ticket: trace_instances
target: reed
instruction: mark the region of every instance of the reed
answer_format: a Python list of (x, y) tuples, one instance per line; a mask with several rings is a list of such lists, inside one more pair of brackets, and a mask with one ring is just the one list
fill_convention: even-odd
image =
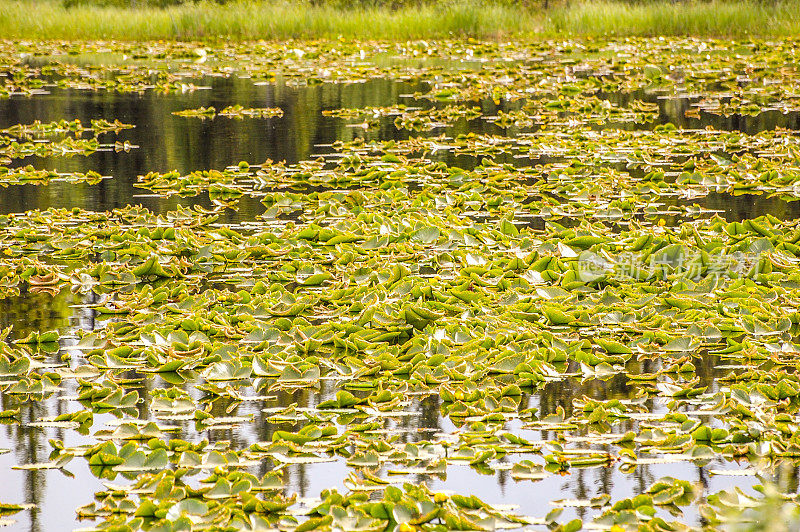
[(483, 39), (565, 36), (570, 35), (664, 36), (769, 37), (800, 36), (800, 0), (766, 4), (746, 1), (713, 0), (709, 2), (674, 3), (662, 0), (639, 4), (599, 1), (555, 5), (547, 10), (536, 7), (478, 0), (456, 0), (400, 7), (365, 7), (311, 6), (296, 0), (236, 1), (224, 4), (203, 1), (166, 7), (120, 7), (83, 4), (68, 8), (54, 0), (0, 0), (0, 36), (11, 39), (124, 39), (131, 40), (286, 39), (337, 38), (401, 40), (453, 37), (471, 37)]
[(692, 36), (740, 38), (750, 36), (768, 37), (789, 36), (800, 36), (800, 2), (762, 2), (713, 0), (709, 2), (692, 3), (661, 1), (634, 4), (609, 1), (594, 1), (570, 4), (567, 8), (553, 10), (550, 14), (547, 28), (548, 32), (593, 35), (643, 36)]
[(151, 7), (129, 8), (82, 5), (66, 8), (56, 2), (35, 2), (27, 0), (0, 0), (0, 35), (7, 38), (44, 39), (126, 39), (130, 40), (231, 38), (238, 39), (336, 38), (383, 39), (397, 40), (459, 36), (490, 38), (510, 34), (526, 34), (539, 32), (544, 18), (535, 12), (514, 7), (476, 2), (459, 2), (447, 4), (425, 4), (397, 9), (382, 7), (361, 7), (343, 8), (305, 5), (298, 2), (233, 2), (222, 5), (203, 2), (160, 8)]

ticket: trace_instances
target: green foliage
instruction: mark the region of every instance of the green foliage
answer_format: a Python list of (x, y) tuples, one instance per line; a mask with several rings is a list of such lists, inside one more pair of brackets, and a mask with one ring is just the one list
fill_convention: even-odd
[(290, 1), (136, 0), (71, 0), (34, 2), (30, 0), (0, 0), (0, 34), (7, 38), (88, 39), (94, 38), (191, 40), (224, 38), (243, 39), (270, 39), (339, 37), (396, 39), (431, 38), (458, 35), (486, 38), (498, 38), (508, 34), (547, 36), (565, 34), (601, 35), (658, 35), (773, 36), (796, 35), (800, 30), (800, 11), (797, 0), (771, 2), (715, 0), (708, 2), (621, 2), (595, 1), (571, 3), (542, 0), (351, 0)]
[(705, 2), (692, 2), (640, 1), (620, 2), (604, 0), (591, 0), (587, 2), (572, 3), (563, 9), (554, 9), (549, 14), (549, 32), (596, 35), (699, 35), (725, 37), (755, 35), (796, 35), (800, 26), (800, 6), (795, 2), (747, 0), (740, 2), (730, 2), (723, 0), (712, 0)]
[(147, 8), (163, 8), (169, 6), (174, 6), (189, 3), (187, 0), (62, 0), (61, 3), (65, 8), (72, 8), (80, 6), (89, 7), (132, 9)]

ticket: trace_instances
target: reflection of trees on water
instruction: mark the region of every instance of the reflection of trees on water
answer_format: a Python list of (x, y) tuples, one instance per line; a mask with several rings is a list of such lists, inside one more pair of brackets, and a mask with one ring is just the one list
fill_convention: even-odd
[[(54, 406), (59, 409), (59, 401), (55, 400), (39, 401), (22, 401), (15, 397), (0, 393), (0, 410), (20, 408), (20, 423), (5, 425), (5, 438), (9, 443), (13, 443), (12, 451), (18, 464), (32, 464), (47, 461), (47, 455), (43, 452), (46, 447), (46, 432), (40, 429), (28, 427), (27, 424), (48, 415), (48, 406)], [(47, 470), (27, 469), (21, 471), (22, 485), (19, 494), (26, 504), (34, 504), (39, 508), (42, 503), (42, 497), (46, 488)], [(42, 531), (38, 509), (34, 509), (29, 512), (30, 518), (30, 532), (36, 532)], [(63, 437), (63, 433), (57, 433), (57, 437)]]
[[(314, 407), (335, 394), (339, 384), (329, 380), (320, 381), (319, 388), (274, 389), (274, 379), (261, 379), (258, 390), (241, 386), (238, 391), (244, 395), (267, 395), (275, 398), (241, 403), (229, 397), (219, 397), (210, 402), (210, 411), (215, 417), (253, 415), (252, 422), (226, 428), (198, 431), (194, 421), (166, 422), (180, 429), (171, 436), (196, 441), (203, 437), (212, 442), (230, 442), (231, 448), (242, 449), (258, 441), (270, 442), (276, 430), (296, 432), (306, 425), (305, 421), (271, 422), (262, 410), (278, 407)], [(15, 337), (34, 330), (63, 329), (69, 326), (90, 330), (97, 324), (92, 309), (68, 307), (73, 302), (97, 302), (97, 295), (91, 294), (74, 296), (66, 292), (53, 296), (47, 294), (22, 292), (19, 297), (0, 300), (0, 319), (3, 325), (16, 324)], [(519, 409), (537, 407), (537, 418), (553, 414), (560, 406), (568, 417), (573, 414), (573, 400), (584, 396), (603, 400), (633, 398), (645, 385), (631, 383), (623, 373), (605, 380), (572, 378), (546, 384), (532, 394), (525, 393), (520, 399)], [(615, 491), (614, 480), (629, 477), (632, 493), (642, 493), (656, 481), (663, 469), (644, 465), (624, 474), (615, 467), (574, 468), (561, 484), (567, 498), (586, 499)], [(408, 408), (414, 415), (388, 418), (386, 427), (397, 430), (401, 441), (411, 442), (435, 439), (452, 422), (441, 417), (441, 399), (435, 394), (419, 396), (411, 395)], [(47, 430), (11, 425), (6, 428), (8, 440), (13, 442), (18, 463), (32, 463), (48, 460), (41, 450), (46, 449)], [(287, 494), (295, 491), (302, 497), (317, 496), (317, 492), (311, 490), (313, 475), (325, 474), (328, 464), (291, 464), (283, 468)], [(66, 402), (57, 400), (19, 404), (15, 398), (3, 394), (0, 404), (4, 410), (20, 406), (26, 422), (67, 412)], [(54, 471), (30, 470), (22, 472), (25, 502), (42, 505), (48, 474), (61, 474)], [(140, 379), (135, 388), (143, 400), (135, 409), (138, 419), (156, 421), (149, 407), (151, 389), (173, 386), (159, 377)], [(720, 375), (719, 358), (703, 351), (693, 358), (700, 386), (713, 386), (714, 379)], [(793, 462), (787, 461), (778, 465), (770, 478), (784, 492), (795, 492), (798, 488), (798, 468)], [(628, 362), (627, 370), (634, 373), (653, 373), (669, 363), (668, 358)], [(493, 477), (501, 498), (520, 484), (512, 479), (507, 469), (501, 469)], [(188, 380), (179, 386), (199, 401), (205, 395), (195, 388), (197, 375), (187, 375)], [(638, 431), (638, 424), (631, 420), (620, 420), (612, 425), (613, 432)], [(709, 486), (709, 466), (698, 467), (695, 480), (707, 490)], [(264, 460), (250, 472), (262, 476), (276, 467), (272, 460)], [(35, 510), (30, 513), (31, 531), (38, 531), (42, 528), (40, 511)], [(595, 511), (585, 508), (575, 508), (578, 517), (589, 520)], [(132, 369), (119, 373), (120, 378), (137, 379), (143, 376)], [(662, 408), (648, 398), (644, 404), (650, 412)], [(416, 483), (429, 482), (433, 477), (415, 474)], [(554, 439), (557, 435), (551, 431), (541, 431), (542, 439)], [(64, 440), (64, 429), (55, 429), (55, 438)], [(505, 456), (500, 462), (513, 462), (513, 456)], [(369, 392), (355, 391), (358, 396)], [(339, 481), (339, 472), (332, 472)]]
[(0, 327), (4, 328), (13, 325), (13, 338), (21, 338), (34, 331), (63, 328), (69, 325), (69, 318), (73, 313), (69, 306), (81, 296), (74, 296), (67, 291), (63, 291), (55, 296), (42, 292), (29, 292), (25, 286), (21, 283), (19, 295), (11, 296), (0, 300)]
[[(269, 158), (293, 163), (329, 149), (316, 146), (361, 137), (370, 140), (408, 139), (410, 132), (395, 130), (392, 118), (381, 119), (377, 127), (367, 131), (347, 126), (345, 121), (322, 116), (322, 110), (390, 105), (401, 101), (400, 95), (418, 90), (416, 86), (383, 80), (352, 84), (325, 84), (306, 87), (254, 86), (250, 80), (216, 78), (203, 81), (215, 88), (175, 98), (149, 92), (142, 95), (82, 92), (54, 90), (52, 95), (0, 103), (0, 128), (19, 123), (78, 118), (87, 125), (95, 117), (137, 124), (137, 129), (123, 131), (117, 138), (107, 134), (101, 142), (128, 141), (141, 147), (128, 153), (98, 152), (88, 157), (36, 159), (34, 166), (68, 172), (93, 170), (114, 177), (95, 185), (54, 183), (48, 186), (13, 186), (0, 194), (0, 213), (63, 206), (107, 210), (138, 202), (159, 213), (208, 198), (180, 199), (133, 198), (143, 190), (133, 187), (137, 176), (152, 171), (220, 169), (243, 160), (257, 164)], [(173, 436), (190, 440), (229, 441), (232, 448), (241, 449), (257, 441), (270, 442), (276, 430), (299, 431), (306, 421), (270, 422), (263, 410), (277, 406), (313, 407), (334, 394), (337, 385), (323, 379), (318, 389), (270, 390), (269, 383), (252, 394), (274, 395), (276, 399), (237, 404), (230, 397), (213, 400), (210, 410), (215, 417), (253, 414), (253, 421), (228, 428), (198, 431), (194, 421), (173, 422), (179, 429)], [(68, 307), (73, 303), (98, 303), (96, 294), (73, 295), (66, 291), (54, 296), (26, 291), (23, 285), (20, 295), (0, 300), (0, 326), (14, 325), (15, 338), (33, 331), (73, 327), (91, 331), (98, 325), (92, 309)], [(539, 418), (555, 413), (560, 406), (570, 417), (574, 399), (585, 396), (602, 400), (632, 398), (640, 388), (621, 374), (606, 380), (569, 379), (548, 383), (531, 396), (523, 395), (519, 408), (537, 407)], [(800, 113), (767, 112), (754, 117), (720, 117), (704, 114), (702, 122), (684, 116), (691, 103), (685, 99), (656, 100), (654, 95), (604, 95), (620, 104), (634, 96), (659, 102), (662, 121), (689, 128), (711, 125), (719, 129), (755, 132), (781, 127), (800, 128)], [(45, 461), (47, 430), (24, 427), (25, 423), (68, 411), (65, 401), (23, 402), (7, 395), (0, 395), (2, 410), (20, 407), (24, 424), (8, 425), (5, 431), (20, 464)], [(412, 398), (410, 408), (416, 415), (389, 419), (386, 426), (400, 430), (400, 438), (404, 443), (432, 439), (452, 422), (442, 419), (438, 395)], [(798, 216), (798, 205), (761, 198), (712, 194), (702, 201), (707, 208), (721, 208), (740, 220), (768, 212), (779, 217)], [(248, 107), (282, 107), (284, 117), (265, 120), (230, 120), (222, 117), (208, 122), (171, 116), (171, 112), (187, 108), (214, 105), (218, 110), (233, 103)], [(575, 468), (564, 484), (574, 498), (588, 498), (613, 491), (615, 475), (623, 474), (613, 467)], [(319, 465), (295, 464), (283, 468), (287, 489), (309, 497), (310, 477)], [(61, 473), (27, 469), (23, 472), (26, 503), (41, 504), (48, 474)], [(798, 467), (788, 460), (776, 466), (771, 478), (784, 492), (798, 491)], [(153, 420), (149, 391), (173, 385), (150, 377), (142, 379), (139, 393), (143, 401), (136, 407), (139, 419)], [(693, 359), (700, 386), (712, 386), (720, 359), (704, 353)], [(637, 466), (630, 474), (634, 492), (642, 493), (656, 480), (653, 466)], [(446, 131), (451, 136), (469, 132), (494, 133), (500, 129), (483, 121), (458, 121)], [(523, 102), (495, 104), (488, 100), (480, 102), (484, 116), (519, 108)], [(264, 208), (261, 202), (242, 197), (239, 218), (251, 219)], [(663, 364), (658, 359), (630, 363), (628, 370), (639, 373), (653, 373)], [(474, 166), (476, 158), (444, 152), (439, 155), (451, 165)], [(501, 493), (517, 484), (504, 469), (494, 476)], [(638, 423), (626, 419), (613, 425), (614, 432), (638, 431)], [(707, 488), (710, 480), (707, 467), (697, 467), (697, 481)], [(202, 395), (194, 387), (195, 381), (179, 385), (197, 400)], [(273, 461), (263, 460), (257, 468), (259, 477), (274, 468)], [(31, 531), (41, 529), (39, 510), (31, 511)], [(552, 431), (540, 431), (543, 440), (557, 437)], [(224, 213), (220, 222), (235, 220), (233, 212)], [(645, 404), (651, 412), (659, 407), (649, 398)], [(140, 378), (137, 372), (124, 372), (125, 378)], [(63, 440), (66, 432), (59, 428), (54, 435)], [(510, 154), (505, 160), (519, 164)], [(588, 510), (577, 509), (582, 518)], [(419, 483), (430, 477), (417, 476)], [(643, 126), (624, 124), (631, 129)]]
[[(46, 484), (46, 474), (42, 471), (33, 469), (25, 471), (25, 502), (29, 504), (33, 504), (39, 507), (41, 503), (41, 495), (44, 491)], [(39, 450), (40, 444), (35, 429), (28, 429), (20, 427), (21, 436), (20, 440), (25, 440), (25, 445), (20, 449), (14, 449), (21, 463), (37, 463), (41, 461)], [(31, 521), (30, 532), (39, 532), (40, 528), (39, 512), (35, 511), (31, 511)], [(29, 410), (30, 417), (27, 421), (34, 421), (38, 418), (42, 409), (32, 406)], [(27, 420), (23, 420), (24, 424)]]
[[(63, 332), (78, 329), (91, 330), (95, 327), (94, 310), (87, 308), (71, 308), (70, 305), (90, 303), (96, 301), (96, 294), (73, 294), (66, 290), (54, 295), (43, 292), (29, 292), (23, 284), (18, 295), (0, 299), (0, 328), (13, 326), (12, 338), (22, 338), (32, 332), (57, 329)], [(59, 441), (65, 441), (66, 429), (30, 427), (29, 423), (38, 421), (46, 417), (53, 417), (69, 412), (67, 401), (60, 400), (60, 396), (69, 395), (75, 391), (73, 381), (64, 381), (60, 390), (45, 399), (5, 394), (0, 394), (0, 410), (20, 409), (20, 422), (4, 426), (5, 438), (11, 446), (17, 464), (30, 464), (47, 462), (49, 458), (49, 448), (48, 439), (53, 438)], [(44, 498), (46, 492), (48, 475), (60, 475), (59, 470), (25, 469), (19, 473), (23, 478), (19, 491), (25, 503), (37, 505), (31, 510), (14, 517), (19, 521), (29, 514), (31, 532), (40, 532), (43, 528), (41, 512), (47, 502)], [(60, 362), (60, 352), (43, 355), (51, 362)], [(89, 501), (76, 501), (76, 505)]]
[(422, 439), (430, 440), (434, 434), (441, 431), (440, 422), (441, 401), (438, 395), (429, 395), (420, 400), (418, 411), (420, 416), (417, 416), (418, 424), (417, 428), (421, 430), (419, 438)]
[[(306, 159), (321, 150), (315, 146), (360, 137), (371, 139), (406, 139), (410, 134), (395, 129), (391, 118), (382, 121), (378, 127), (367, 131), (346, 126), (346, 121), (321, 115), (323, 110), (391, 105), (399, 101), (401, 94), (412, 93), (419, 89), (418, 85), (376, 79), (354, 84), (321, 84), (304, 87), (270, 86), (255, 86), (250, 79), (230, 78), (207, 78), (199, 84), (212, 86), (212, 90), (172, 97), (150, 92), (139, 95), (109, 92), (83, 93), (68, 92), (54, 88), (52, 94), (25, 100), (0, 101), (0, 128), (15, 124), (78, 118), (87, 125), (91, 119), (103, 118), (137, 125), (135, 129), (122, 131), (117, 137), (109, 134), (100, 137), (101, 142), (127, 141), (140, 147), (127, 152), (97, 152), (87, 157), (52, 157), (37, 161), (35, 166), (66, 172), (84, 172), (90, 170), (114, 177), (96, 185), (53, 183), (47, 186), (17, 186), (6, 189), (0, 197), (0, 213), (55, 207), (79, 207), (91, 210), (109, 210), (131, 204), (141, 204), (157, 213), (174, 210), (176, 206), (208, 201), (208, 197), (191, 199), (133, 198), (144, 191), (133, 186), (137, 176), (152, 171), (166, 172), (175, 169), (183, 173), (199, 170), (221, 169), (244, 160), (257, 165), (269, 159), (291, 163)], [(281, 107), (285, 113), (282, 118), (237, 120), (221, 117), (206, 121), (172, 116), (173, 111), (212, 105), (219, 110), (233, 103), (248, 107)], [(240, 202), (240, 216), (251, 219), (265, 209), (259, 201), (243, 198)]]
[[(331, 393), (330, 381), (322, 380), (319, 384), (318, 390), (303, 388), (292, 390), (278, 390), (270, 391), (268, 395), (274, 395), (277, 400), (264, 402), (262, 408), (269, 408), (280, 407), (287, 408), (294, 405), (298, 408), (310, 408), (315, 406)], [(286, 495), (295, 491), (302, 497), (318, 495), (309, 492), (310, 481), (306, 464), (293, 464), (282, 468)], [(260, 417), (257, 413), (255, 430), (259, 440), (266, 442), (272, 441), (273, 434), (278, 430), (292, 432), (296, 432), (303, 428), (308, 422), (300, 421), (274, 423), (264, 419), (269, 416), (262, 412)], [(271, 460), (262, 460), (259, 470), (261, 476), (274, 469), (274, 465)], [(265, 391), (270, 388), (265, 387)]]
[[(55, 296), (42, 292), (30, 292), (22, 285), (18, 295), (0, 299), (0, 329), (13, 325), (14, 329), (12, 334), (13, 338), (21, 338), (34, 331), (63, 328), (68, 325), (68, 318), (73, 311), (67, 306), (72, 303), (73, 296), (65, 291)], [(12, 445), (17, 464), (27, 464), (47, 461), (47, 453), (43, 454), (47, 446), (47, 433), (44, 429), (28, 427), (28, 423), (33, 422), (50, 415), (59, 415), (65, 411), (65, 402), (57, 400), (57, 395), (46, 400), (38, 400), (12, 396), (7, 394), (0, 394), (0, 410), (20, 409), (20, 423), (10, 424), (5, 427), (6, 438)], [(30, 516), (30, 532), (38, 532), (42, 529), (38, 509), (41, 505), (48, 474), (47, 470), (28, 469), (22, 471), (23, 485), (20, 491), (25, 503), (34, 504), (38, 507), (28, 512)], [(58, 438), (63, 438), (64, 434), (62, 430), (56, 430), (54, 435)]]

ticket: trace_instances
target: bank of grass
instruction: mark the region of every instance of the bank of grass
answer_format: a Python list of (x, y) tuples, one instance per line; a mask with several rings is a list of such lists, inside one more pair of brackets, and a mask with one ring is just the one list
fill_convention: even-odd
[(800, 36), (800, 1), (769, 2), (752, 2), (712, 1), (708, 2), (658, 1), (647, 3), (627, 3), (600, 1), (592, 1), (584, 3), (575, 3), (564, 9), (555, 9), (548, 16), (547, 32), (596, 35), (645, 36), (662, 36), (763, 37), (775, 37)]
[(83, 39), (127, 39), (131, 40), (228, 38), (239, 39), (333, 38), (340, 37), (366, 39), (405, 39), (443, 37), (452, 34), (486, 38), (510, 34), (525, 34), (541, 31), (542, 16), (534, 11), (516, 9), (496, 4), (480, 4), (472, 1), (447, 4), (425, 4), (412, 8), (353, 7), (347, 9), (304, 4), (298, 1), (230, 2), (222, 5), (211, 2), (193, 3), (163, 8), (143, 7), (137, 9), (83, 5), (66, 8), (55, 2), (37, 2), (33, 0), (0, 0), (0, 37), (12, 38)]
[(714, 0), (702, 3), (658, 1), (635, 5), (616, 2), (594, 1), (555, 5), (546, 11), (535, 4), (527, 6), (479, 0), (448, 0), (398, 8), (356, 6), (349, 8), (309, 5), (298, 0), (237, 1), (224, 4), (203, 1), (164, 8), (149, 7), (127, 8), (83, 4), (68, 8), (54, 0), (0, 0), (0, 37), (10, 39), (124, 39), (131, 40), (176, 39), (191, 40), (221, 38), (226, 39), (348, 38), (397, 40), (465, 36), (486, 39), (515, 37), (578, 35), (686, 35), (728, 37), (761, 36), (765, 37), (800, 36), (800, 0), (788, 0), (775, 3), (733, 2), (729, 0)]

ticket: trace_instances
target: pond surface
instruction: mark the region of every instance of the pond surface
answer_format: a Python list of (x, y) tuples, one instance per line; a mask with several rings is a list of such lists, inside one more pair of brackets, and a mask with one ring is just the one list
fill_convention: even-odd
[[(739, 488), (758, 500), (755, 484), (771, 483), (793, 503), (798, 489), (796, 375), (800, 192), (800, 107), (791, 89), (798, 81), (796, 66), (780, 66), (784, 56), (752, 46), (750, 62), (777, 65), (765, 76), (724, 55), (704, 68), (691, 41), (669, 50), (646, 40), (636, 44), (610, 43), (596, 55), (538, 44), (512, 51), (486, 44), (486, 61), (474, 62), (476, 50), (455, 42), (416, 60), (417, 45), (392, 51), (318, 49), (212, 50), (142, 48), (143, 63), (110, 61), (103, 51), (20, 61), (15, 44), (3, 44), (10, 96), (0, 100), (0, 142), (2, 235), (0, 329), (10, 327), (1, 352), (0, 503), (24, 505), (0, 520), (10, 530), (67, 530), (114, 524), (150, 529), (196, 529), (234, 519), (239, 528), (291, 530), (335, 490), (413, 507), (385, 519), (354, 499), (332, 520), (337, 530), (381, 530), (404, 522), (438, 531), (459, 526), (544, 528), (579, 518), (585, 526), (636, 528), (660, 519), (698, 528), (741, 517), (748, 502), (718, 504), (718, 493)], [(13, 126), (76, 120), (85, 126), (100, 119), (133, 127), (112, 132), (21, 134)], [(162, 470), (181, 472), (188, 491), (157, 491), (164, 516), (141, 518)], [(178, 111), (233, 107), (281, 110), (278, 117), (177, 116)], [(293, 510), (256, 511), (243, 522), (250, 491), (273, 502), (298, 497)], [(280, 488), (232, 492), (242, 473), (281, 481)], [(163, 464), (149, 468), (126, 452), (149, 457), (176, 440), (188, 441), (190, 452), (167, 447)], [(402, 504), (388, 495), (386, 484), (401, 485), (427, 485), (431, 500), (407, 487)], [(97, 139), (100, 145), (63, 155), (64, 138)], [(422, 519), (434, 502), (464, 521)], [(654, 269), (646, 276), (624, 275), (625, 264)], [(475, 495), (490, 507), (439, 498)], [(62, 176), (41, 181), (31, 177), (37, 170), (56, 170)], [(126, 435), (150, 422), (155, 436)], [(225, 465), (204, 466), (213, 454), (225, 453)], [(101, 469), (91, 458), (117, 454)], [(670, 55), (653, 65), (652, 47)], [(226, 483), (224, 496), (201, 489)], [(632, 45), (643, 56), (625, 66)], [(200, 501), (202, 508), (178, 506), (180, 500)], [(110, 79), (118, 86), (81, 86)], [(601, 260), (601, 273), (585, 276)]]

